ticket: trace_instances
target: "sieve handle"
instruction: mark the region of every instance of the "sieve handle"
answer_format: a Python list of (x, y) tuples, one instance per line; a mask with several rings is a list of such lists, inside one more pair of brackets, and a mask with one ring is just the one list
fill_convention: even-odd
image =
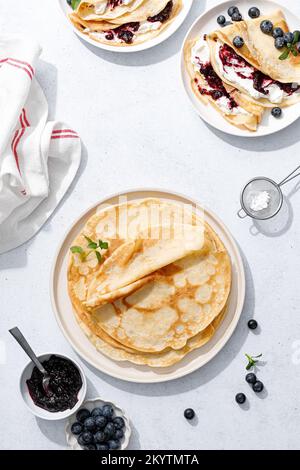
[(241, 219), (247, 218), (248, 216), (248, 215), (244, 210), (242, 207), (237, 213), (238, 217)]
[(297, 177), (300, 176), (300, 171), (299, 173), (295, 173), (300, 169), (300, 164), (298, 167), (285, 178), (278, 184), (279, 187), (282, 186), (291, 181)]

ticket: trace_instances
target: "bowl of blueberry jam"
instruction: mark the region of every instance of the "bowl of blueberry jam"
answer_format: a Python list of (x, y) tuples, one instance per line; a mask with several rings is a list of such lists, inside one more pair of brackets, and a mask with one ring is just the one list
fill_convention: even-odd
[(66, 418), (75, 413), (81, 406), (85, 398), (87, 386), (85, 376), (82, 369), (78, 363), (65, 356), (58, 354), (51, 354), (47, 353), (39, 356), (38, 357), (43, 366), (47, 371), (50, 376), (49, 387), (46, 394), (42, 384), (43, 375), (32, 362), (29, 362), (24, 369), (20, 379), (20, 390), (25, 403), (32, 413), (38, 417), (49, 420), (57, 420)]
[(131, 433), (130, 422), (126, 412), (113, 403), (105, 401), (100, 398), (93, 398), (85, 401), (80, 409), (70, 417), (66, 426), (66, 437), (69, 447), (74, 450), (91, 450), (106, 451), (125, 450), (129, 443)]

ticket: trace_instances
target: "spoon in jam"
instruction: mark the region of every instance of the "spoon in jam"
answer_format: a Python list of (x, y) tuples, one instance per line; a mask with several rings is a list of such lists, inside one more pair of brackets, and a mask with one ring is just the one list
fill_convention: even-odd
[(37, 357), (21, 332), (18, 327), (15, 327), (9, 330), (9, 331), (29, 357), (41, 373), (43, 375), (42, 384), (44, 390), (47, 396), (50, 394), (50, 389), (49, 385), (50, 381), (50, 376)]

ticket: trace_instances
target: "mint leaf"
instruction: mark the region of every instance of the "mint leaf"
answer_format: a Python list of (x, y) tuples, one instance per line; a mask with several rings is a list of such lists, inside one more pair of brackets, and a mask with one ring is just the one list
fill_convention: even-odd
[(70, 248), (71, 252), (73, 253), (77, 253), (82, 254), (84, 250), (83, 249), (82, 247), (78, 246), (74, 246)]
[(91, 250), (95, 250), (99, 247), (98, 246), (95, 242), (91, 242), (88, 244), (88, 248), (93, 249)]
[(102, 257), (100, 253), (97, 251), (95, 251), (99, 264), (102, 260)]
[(296, 57), (298, 56), (298, 52), (295, 47), (292, 47), (291, 50), (292, 54)]
[(99, 248), (104, 249), (108, 249), (108, 242), (104, 242), (101, 240), (99, 240)]
[(71, 6), (73, 10), (76, 10), (79, 5), (81, 1), (82, 0), (71, 0)]
[(297, 30), (294, 34), (294, 38), (293, 45), (297, 44), (299, 42), (300, 36), (300, 32), (298, 31)]
[(290, 49), (289, 48), (287, 49), (279, 56), (279, 60), (286, 60), (288, 57), (290, 53)]

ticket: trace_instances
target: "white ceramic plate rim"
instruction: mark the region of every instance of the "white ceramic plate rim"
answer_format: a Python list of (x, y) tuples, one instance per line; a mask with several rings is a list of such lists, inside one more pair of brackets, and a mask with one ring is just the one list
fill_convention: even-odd
[[(223, 348), (231, 337), (235, 330), (241, 315), (244, 306), (246, 286), (244, 266), (237, 244), (228, 229), (214, 212), (205, 208), (194, 199), (180, 193), (157, 188), (136, 188), (114, 193), (93, 204), (80, 215), (65, 233), (56, 251), (50, 275), (50, 295), (52, 307), (57, 323), (66, 339), (72, 347), (81, 357), (98, 370), (108, 375), (128, 382), (139, 383), (161, 383), (171, 381), (186, 376), (204, 366), (216, 356)], [(122, 374), (100, 368), (96, 361), (92, 360), (85, 352), (74, 344), (69, 333), (66, 330), (60, 318), (60, 314), (57, 307), (55, 299), (55, 287), (56, 267), (60, 253), (64, 247), (65, 241), (70, 233), (86, 214), (105, 202), (117, 197), (136, 193), (142, 193), (145, 198), (144, 193), (155, 193), (162, 194), (167, 198), (179, 198), (187, 201), (199, 208), (203, 208), (206, 213), (217, 223), (223, 233), (217, 232), (222, 240), (226, 237), (234, 252), (235, 261), (239, 271), (239, 279), (240, 283), (239, 287), (234, 315), (226, 330), (212, 351), (208, 354), (206, 359), (203, 359), (200, 365), (193, 365), (185, 370), (179, 370), (169, 377), (166, 373), (166, 376), (132, 378)], [(101, 354), (98, 350), (94, 353)], [(126, 364), (125, 361), (120, 364)], [(113, 362), (119, 362), (111, 360)]]
[(98, 48), (109, 51), (114, 52), (128, 53), (141, 51), (149, 49), (165, 41), (177, 31), (181, 26), (187, 17), (191, 9), (194, 0), (192, 0), (189, 5), (189, 0), (183, 0), (183, 9), (168, 27), (164, 30), (157, 36), (152, 39), (143, 43), (127, 47), (112, 46), (95, 41), (88, 36), (82, 33), (75, 28), (66, 16), (66, 12), (69, 8), (66, 0), (58, 0), (59, 5), (67, 22), (72, 29), (74, 33), (86, 42)]
[[(181, 68), (180, 66), (181, 81), (186, 94), (193, 108), (200, 117), (208, 124), (218, 130), (227, 134), (242, 137), (261, 137), (277, 133), (288, 127), (292, 124), (299, 118), (300, 112), (291, 120), (281, 120), (282, 124), (280, 127), (274, 129), (271, 125), (263, 131), (259, 128), (257, 132), (253, 132), (237, 128), (229, 123), (224, 119), (223, 125), (219, 124), (218, 121), (205, 115), (201, 109), (206, 105), (198, 100), (191, 88), (184, 61), (184, 47), (187, 41), (193, 37), (193, 30), (198, 26), (205, 21), (207, 17), (213, 14), (217, 17), (220, 14), (227, 10), (229, 6), (233, 4), (238, 6), (242, 1), (245, 5), (245, 0), (236, 0), (236, 2), (226, 0), (226, 1), (212, 7), (213, 8), (208, 9), (196, 19), (185, 36), (181, 50)], [(285, 7), (272, 0), (265, 0), (265, 2), (269, 7), (271, 3), (277, 8), (289, 13), (292, 16), (300, 23), (300, 19)], [(249, 1), (249, 7), (254, 5), (255, 3)], [(299, 102), (291, 107), (298, 106), (300, 110)], [(222, 116), (216, 111), (218, 117)], [(218, 26), (216, 22), (216, 30)]]

